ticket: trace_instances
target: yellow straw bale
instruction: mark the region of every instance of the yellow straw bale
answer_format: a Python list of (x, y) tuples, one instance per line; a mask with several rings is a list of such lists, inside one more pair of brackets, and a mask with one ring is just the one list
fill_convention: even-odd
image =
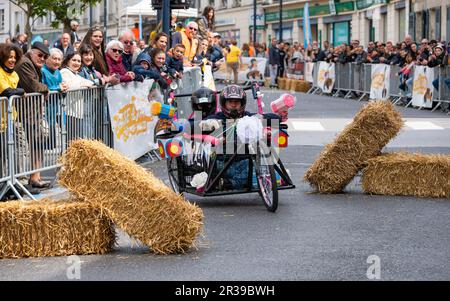
[(389, 153), (368, 160), (363, 170), (362, 183), (364, 191), (371, 194), (390, 195), (396, 195), (424, 197), (450, 198), (450, 155), (440, 155), (436, 154), (432, 155), (405, 153)]
[(62, 158), (63, 166), (59, 174), (60, 183), (75, 195), (82, 197), (89, 202), (98, 206), (104, 210), (117, 226), (152, 249), (156, 253), (164, 254), (185, 252), (194, 245), (196, 237), (202, 231), (203, 223), (203, 212), (199, 207), (186, 201), (182, 196), (175, 193), (160, 180), (151, 173), (100, 142), (89, 140), (77, 140), (72, 143)]
[(353, 121), (337, 136), (333, 142), (324, 147), (324, 148), (315, 161), (305, 174), (303, 178), (307, 181), (321, 193), (336, 193), (341, 192), (363, 166), (364, 163), (369, 159), (379, 155), (382, 149), (391, 139), (395, 137), (400, 130), (403, 124), (401, 116), (389, 101), (375, 101), (368, 104), (358, 112)]
[(103, 254), (111, 250), (115, 242), (115, 232), (111, 220), (96, 207), (84, 202), (70, 200), (62, 201), (40, 200), (38, 201), (13, 201), (0, 203), (0, 258), (10, 258), (52, 256), (60, 256), (90, 254)]

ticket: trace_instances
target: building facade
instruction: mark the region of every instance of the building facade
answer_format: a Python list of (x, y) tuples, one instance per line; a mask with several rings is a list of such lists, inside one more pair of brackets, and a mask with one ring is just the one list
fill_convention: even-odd
[[(139, 18), (131, 15), (128, 19), (124, 14), (124, 9), (128, 6), (133, 5), (143, 0), (106, 0), (107, 22), (107, 39), (111, 39), (117, 37), (121, 31), (132, 27), (134, 23), (139, 21)], [(16, 36), (20, 33), (24, 33), (26, 15), (24, 11), (9, 1), (5, 0), (0, 0), (0, 41), (3, 42), (6, 38)], [(79, 30), (80, 36), (84, 36), (91, 25), (94, 26), (98, 25), (103, 27), (104, 23), (104, 18), (105, 0), (103, 0), (93, 7), (73, 16), (80, 24)], [(51, 12), (48, 15), (38, 18), (32, 26), (33, 37), (40, 35), (43, 39), (47, 39), (52, 43), (61, 37), (62, 29), (62, 25), (56, 29), (52, 28), (51, 25), (55, 18)]]
[[(347, 43), (354, 39), (358, 39), (364, 46), (370, 41), (390, 41), (397, 42), (403, 40), (406, 34), (411, 34), (416, 41), (424, 38), (450, 41), (450, 0), (359, 0), (355, 1), (343, 0), (328, 1), (324, 0), (282, 0), (282, 24), (280, 29), (280, 0), (257, 0), (257, 23), (256, 42), (268, 42), (273, 37), (279, 37), (281, 29), (283, 40), (289, 42), (296, 41), (303, 42), (303, 20), (304, 6), (308, 1), (311, 29), (313, 39), (321, 42), (328, 41), (333, 44)], [(199, 7), (203, 8), (208, 5), (215, 7), (216, 11), (216, 31), (222, 34), (225, 39), (236, 39), (240, 44), (253, 41), (253, 0), (200, 0)]]

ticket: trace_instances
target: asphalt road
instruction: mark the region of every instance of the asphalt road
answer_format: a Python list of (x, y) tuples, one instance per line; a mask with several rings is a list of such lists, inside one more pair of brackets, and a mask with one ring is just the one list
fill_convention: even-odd
[[(282, 155), (283, 161), (290, 171), (297, 189), (280, 192), (280, 204), (276, 213), (267, 212), (258, 194), (219, 197), (205, 199), (187, 195), (189, 200), (195, 202), (203, 209), (205, 217), (204, 235), (198, 240), (197, 248), (186, 254), (164, 256), (151, 254), (147, 248), (118, 231), (118, 244), (112, 254), (81, 256), (80, 280), (337, 280), (368, 280), (367, 274), (375, 264), (381, 280), (450, 280), (450, 199), (433, 199), (406, 197), (372, 196), (364, 194), (360, 187), (360, 178), (356, 177), (342, 194), (322, 195), (316, 193), (302, 180), (303, 174), (321, 150), (324, 144), (329, 142), (365, 102), (297, 94), (299, 102), (290, 115), (291, 120), (307, 120), (317, 125), (318, 121), (323, 128), (313, 131), (303, 128), (304, 124), (292, 124), (290, 146)], [(400, 150), (450, 154), (450, 117), (440, 112), (399, 108), (403, 117), (411, 122), (401, 134), (388, 145), (387, 152)], [(69, 266), (67, 257), (51, 257), (47, 258), (11, 259), (0, 260), (0, 280), (68, 280), (67, 273)], [(143, 165), (167, 181), (165, 162)], [(277, 93), (266, 91), (267, 103), (275, 98)], [(416, 124), (423, 125), (425, 129), (417, 129)], [(250, 108), (255, 105), (249, 101)]]

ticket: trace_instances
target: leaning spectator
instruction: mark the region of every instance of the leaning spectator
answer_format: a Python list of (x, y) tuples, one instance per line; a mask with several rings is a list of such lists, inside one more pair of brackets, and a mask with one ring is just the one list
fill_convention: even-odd
[[(35, 42), (30, 49), (21, 59), (16, 66), (15, 70), (19, 76), (19, 82), (18, 87), (23, 88), (26, 93), (41, 93), (47, 95), (49, 91), (47, 86), (42, 83), (42, 76), (41, 69), (49, 55), (49, 51), (47, 46), (40, 42)], [(21, 121), (24, 127), (28, 130), (27, 134), (31, 152), (32, 168), (35, 170), (41, 168), (41, 163), (43, 159), (42, 146), (42, 141), (41, 137), (44, 137), (43, 130), (40, 125), (43, 119), (43, 104), (40, 98), (36, 98), (33, 103), (22, 103), (20, 108), (24, 113)], [(39, 171), (30, 175), (29, 181), (29, 185), (34, 188), (48, 188), (51, 182), (42, 181)]]
[(56, 48), (52, 48), (49, 52), (50, 54), (47, 60), (45, 65), (41, 68), (42, 76), (42, 82), (47, 85), (50, 91), (54, 91), (65, 92), (68, 88), (67, 83), (63, 82), (61, 74), (59, 69), (61, 66), (63, 59), (63, 54), (60, 49)]
[[(22, 54), (22, 50), (16, 45), (9, 43), (2, 43), (0, 46), (0, 97), (10, 97), (15, 95), (20, 96), (24, 95), (25, 91), (21, 88), (17, 88), (19, 80), (19, 75), (13, 70), (18, 60), (20, 61)], [(2, 155), (6, 153), (6, 148), (7, 148), (5, 136), (7, 135), (6, 131), (7, 127), (7, 108), (2, 104), (0, 107), (0, 151)], [(3, 171), (6, 170), (8, 158), (4, 156), (0, 156), (0, 174), (4, 175)], [(17, 111), (13, 108), (13, 120), (17, 120)], [(29, 188), (31, 193), (36, 194), (40, 192), (39, 190)], [(19, 126), (15, 126), (15, 131), (19, 131)], [(16, 155), (21, 152), (17, 149), (15, 150)], [(0, 189), (3, 188), (1, 185)]]
[(93, 65), (97, 71), (101, 73), (106, 82), (113, 85), (119, 83), (119, 79), (115, 76), (111, 76), (108, 68), (108, 64), (106, 63), (105, 54), (104, 44), (103, 33), (100, 27), (95, 26), (89, 29), (80, 46), (81, 48), (85, 44), (90, 45), (93, 51), (94, 56)]
[(23, 53), (26, 53), (28, 51), (27, 36), (26, 34), (19, 34), (15, 40), (15, 42), (14, 43), (21, 49)]
[[(174, 78), (182, 78), (183, 72), (184, 71), (183, 64), (183, 60), (185, 49), (184, 45), (182, 44), (178, 44), (173, 47), (172, 51), (172, 55), (170, 56), (167, 55), (166, 61), (167, 69), (167, 73)], [(200, 61), (204, 58), (199, 58)]]
[(430, 67), (445, 66), (445, 55), (444, 48), (443, 46), (439, 44), (434, 49), (434, 53), (429, 56), (427, 64), (429, 68)]
[(222, 50), (220, 46), (214, 42), (214, 35), (212, 32), (208, 32), (209, 47), (208, 48), (207, 53), (207, 57), (210, 62), (211, 62), (213, 71), (215, 71), (219, 68), (222, 63), (222, 58), (224, 57), (222, 53)]
[(71, 53), (64, 59), (63, 63), (63, 67), (64, 67), (61, 71), (63, 81), (67, 83), (69, 90), (74, 90), (82, 88), (93, 87), (93, 82), (82, 77), (79, 73), (81, 69), (81, 57), (79, 53)]
[(124, 47), (120, 41), (116, 40), (112, 40), (107, 44), (106, 49), (106, 59), (110, 73), (113, 74), (120, 79), (120, 82), (128, 82), (133, 81), (135, 77), (135, 73), (131, 71), (127, 71), (122, 63), (122, 55)]
[(363, 64), (367, 62), (367, 54), (364, 50), (364, 47), (362, 46), (358, 46), (355, 52), (355, 54), (354, 61), (358, 64)]
[(185, 46), (186, 49), (184, 59), (184, 65), (188, 67), (192, 66), (192, 61), (197, 53), (198, 45), (198, 41), (196, 37), (198, 30), (198, 23), (191, 21), (186, 26), (184, 31), (176, 32), (172, 35), (172, 45), (175, 45), (181, 43)]
[[(47, 60), (45, 65), (41, 68), (42, 76), (42, 82), (47, 85), (50, 91), (65, 92), (67, 91), (68, 87), (67, 83), (62, 81), (62, 77), (59, 69), (61, 65), (63, 59), (63, 55), (60, 49), (55, 48), (50, 49), (50, 54)], [(45, 106), (45, 110), (46, 120), (48, 121), (50, 130), (49, 143), (50, 146), (55, 147), (56, 145), (56, 138), (57, 136), (56, 129), (58, 109), (58, 104), (55, 98), (50, 102), (46, 102)]]
[(119, 41), (123, 44), (122, 63), (124, 66), (126, 71), (130, 71), (132, 70), (132, 66), (134, 62), (132, 61), (133, 57), (134, 49), (133, 51), (134, 36), (132, 32), (130, 31), (124, 31), (119, 37)]
[[(84, 136), (84, 130), (90, 130), (88, 122), (84, 123), (88, 126), (83, 126), (84, 112), (84, 102), (88, 101), (92, 101), (92, 99), (84, 99), (84, 95), (77, 92), (71, 94), (70, 100), (67, 105), (67, 110), (66, 123), (68, 139), (70, 141)], [(86, 79), (80, 76), (79, 72), (81, 68), (81, 57), (79, 53), (72, 53), (67, 55), (63, 62), (63, 68), (61, 71), (62, 79), (68, 84), (69, 90), (75, 90), (92, 87), (94, 85), (92, 81)]]
[(208, 37), (208, 31), (214, 31), (215, 21), (215, 12), (214, 7), (210, 6), (206, 6), (203, 11), (202, 16), (196, 20), (196, 21), (198, 25), (198, 37), (196, 37), (200, 40), (207, 39)]
[(168, 36), (165, 32), (161, 32), (157, 34), (156, 34), (150, 43), (150, 45), (141, 52), (137, 57), (135, 61), (136, 64), (139, 64), (139, 62), (142, 58), (142, 55), (145, 53), (150, 56), (151, 54), (151, 50), (155, 48), (156, 48), (160, 49), (165, 52), (167, 51), (168, 40)]
[[(0, 97), (10, 97), (14, 95), (22, 96), (26, 92), (21, 88), (17, 88), (19, 81), (19, 76), (14, 70), (15, 65), (20, 60), (22, 56), (22, 52), (20, 48), (14, 44), (8, 43), (2, 43), (0, 46), (0, 66), (1, 64), (0, 73)], [(2, 121), (5, 120), (3, 114), (6, 113), (2, 111)]]
[(90, 80), (97, 86), (103, 85), (107, 83), (107, 81), (104, 76), (96, 70), (93, 64), (94, 58), (93, 50), (91, 46), (85, 43), (80, 49), (79, 54), (81, 55), (82, 65), (79, 75), (86, 79)]
[(166, 56), (165, 52), (158, 48), (156, 48), (151, 51), (150, 58), (150, 62), (148, 57), (146, 54), (142, 56), (141, 62), (136, 62), (140, 65), (135, 65), (134, 70), (145, 77), (154, 79), (159, 85), (162, 89), (166, 89), (168, 85), (166, 80), (167, 76), (166, 68), (165, 64), (166, 60)]

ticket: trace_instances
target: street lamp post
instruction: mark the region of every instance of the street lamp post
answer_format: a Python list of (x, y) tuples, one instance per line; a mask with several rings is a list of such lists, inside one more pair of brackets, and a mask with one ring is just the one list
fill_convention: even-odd
[(257, 8), (256, 10), (257, 0), (253, 0), (253, 44), (256, 45), (256, 37), (257, 33), (256, 24), (257, 24), (256, 19), (256, 14)]
[(171, 23), (170, 16), (170, 8), (171, 10), (170, 0), (163, 0), (162, 11), (162, 24), (163, 32), (165, 32), (170, 38), (170, 21)]
[(108, 19), (107, 12), (107, 0), (104, 0), (104, 29), (105, 35), (104, 39), (107, 40), (107, 17)]
[(283, 19), (282, 14), (282, 5), (283, 1), (281, 0), (278, 2), (280, 3), (279, 6), (279, 41), (281, 42), (283, 38), (283, 28), (282, 24)]

